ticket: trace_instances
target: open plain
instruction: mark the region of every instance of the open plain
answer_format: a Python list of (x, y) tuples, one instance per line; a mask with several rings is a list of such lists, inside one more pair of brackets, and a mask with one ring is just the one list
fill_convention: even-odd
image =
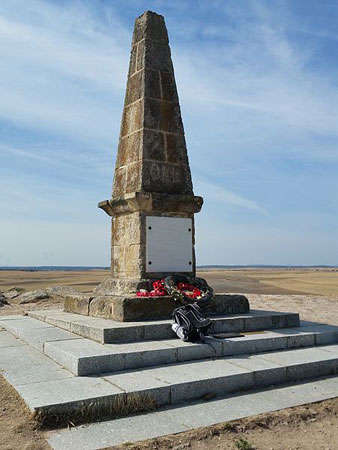
[[(338, 399), (333, 399), (315, 404), (252, 417), (231, 423), (196, 430), (119, 448), (150, 449), (188, 448), (202, 450), (211, 448), (220, 449), (255, 449), (259, 450), (312, 449), (337, 449), (338, 435)], [(289, 269), (243, 269), (209, 270), (200, 271), (197, 275), (207, 279), (217, 292), (245, 293), (248, 297), (252, 308), (279, 311), (300, 312), (301, 319), (338, 325), (338, 269), (325, 268), (319, 269)], [(43, 438), (49, 431), (37, 429), (22, 401), (5, 381), (0, 379), (0, 448), (5, 450), (22, 448), (34, 450), (49, 448)], [(0, 275), (0, 291), (4, 291), (14, 286), (29, 290), (40, 289), (56, 285), (72, 286), (83, 292), (89, 292), (110, 273), (104, 270), (74, 271), (11, 271), (1, 270)], [(0, 315), (18, 314), (24, 310), (61, 307), (62, 299), (55, 297), (24, 305), (17, 305), (14, 301), (0, 308)]]

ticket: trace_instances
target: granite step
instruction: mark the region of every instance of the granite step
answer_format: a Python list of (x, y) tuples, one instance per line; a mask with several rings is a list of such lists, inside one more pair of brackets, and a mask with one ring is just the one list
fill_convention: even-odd
[(141, 370), (131, 370), (88, 377), (76, 377), (37, 350), (23, 343), (18, 345), (17, 339), (6, 331), (0, 331), (0, 342), (6, 342), (0, 353), (0, 369), (5, 377), (14, 387), (24, 400), (31, 411), (46, 421), (51, 418), (54, 424), (59, 418), (96, 419), (100, 417), (134, 413), (143, 408), (154, 408), (166, 405), (178, 405), (182, 402), (222, 396), (246, 390), (252, 390), (285, 383), (338, 374), (338, 345), (326, 345), (315, 348), (303, 348), (269, 352), (260, 354), (218, 358), (151, 367)]
[(124, 417), (56, 431), (49, 435), (48, 442), (53, 450), (95, 450), (120, 445), (139, 442), (144, 440), (158, 438), (170, 434), (175, 434), (193, 430), (197, 428), (206, 427), (241, 419), (255, 415), (277, 411), (283, 409), (326, 400), (338, 397), (338, 376), (332, 376), (327, 378), (295, 383), (262, 389), (249, 392), (229, 394), (224, 398), (217, 398), (211, 401), (201, 403), (197, 401), (189, 402), (183, 405), (164, 407), (154, 412), (142, 413), (128, 417)]
[[(171, 328), (171, 320), (154, 321), (144, 322), (121, 322), (69, 313), (60, 310), (27, 311), (28, 316), (79, 335), (85, 338), (91, 339), (101, 343), (116, 343), (131, 342), (145, 339), (146, 340), (164, 339), (177, 338)], [(243, 332), (264, 330), (297, 327), (299, 326), (299, 315), (295, 313), (286, 313), (256, 310), (252, 310), (251, 313), (213, 317), (210, 333)]]
[(309, 324), (296, 328), (285, 328), (268, 331), (252, 332), (244, 333), (244, 337), (223, 339), (207, 338), (205, 343), (186, 343), (178, 339), (156, 340), (157, 341), (145, 340), (130, 343), (112, 344), (101, 344), (91, 340), (83, 338), (73, 333), (58, 328), (30, 317), (12, 316), (10, 320), (2, 319), (0, 323), (6, 330), (22, 340), (77, 376), (83, 376), (94, 375), (102, 373), (145, 368), (158, 365), (168, 365), (188, 361), (219, 358), (236, 355), (255, 354), (272, 351), (331, 344), (338, 343), (338, 327), (317, 324), (313, 325)]

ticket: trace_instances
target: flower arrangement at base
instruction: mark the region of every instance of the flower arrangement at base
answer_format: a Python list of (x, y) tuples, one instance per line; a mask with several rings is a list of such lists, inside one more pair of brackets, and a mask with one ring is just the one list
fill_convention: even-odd
[(176, 301), (183, 304), (195, 301), (203, 301), (203, 303), (208, 303), (213, 297), (213, 290), (204, 279), (200, 278), (187, 277), (183, 275), (174, 275), (152, 282), (153, 289), (149, 291), (141, 288), (136, 294), (137, 297), (158, 297), (170, 295)]

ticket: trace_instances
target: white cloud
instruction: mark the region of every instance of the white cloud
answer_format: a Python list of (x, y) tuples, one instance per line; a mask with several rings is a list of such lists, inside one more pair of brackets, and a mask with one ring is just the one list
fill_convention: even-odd
[(264, 208), (259, 205), (254, 201), (246, 198), (223, 187), (209, 183), (198, 180), (195, 184), (195, 192), (200, 192), (206, 202), (216, 202), (219, 208), (222, 206), (222, 203), (233, 206), (256, 212), (260, 214), (267, 215), (268, 213)]
[[(77, 7), (59, 8), (45, 2), (33, 1), (30, 5), (17, 3), (22, 7), (13, 18), (7, 18), (5, 13), (12, 9), (3, 3), (0, 7), (4, 16), (0, 18), (1, 83), (0, 94), (2, 101), (0, 107), (0, 117), (32, 128), (46, 130), (83, 140), (88, 140), (107, 143), (111, 141), (113, 128), (118, 132), (128, 59), (129, 39), (124, 40), (126, 32), (122, 26), (115, 26), (116, 35), (106, 33), (98, 27), (98, 23), (91, 15), (90, 11), (78, 2)], [(26, 16), (31, 17), (28, 10), (33, 10), (36, 14), (35, 20), (28, 22)]]

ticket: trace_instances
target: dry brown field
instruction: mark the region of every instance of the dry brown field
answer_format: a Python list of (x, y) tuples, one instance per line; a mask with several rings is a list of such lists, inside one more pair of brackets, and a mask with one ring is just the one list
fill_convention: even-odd
[[(330, 269), (235, 269), (198, 271), (197, 275), (207, 279), (210, 285), (214, 287), (216, 292), (225, 292), (259, 294), (303, 294), (326, 295), (338, 295), (338, 268)], [(111, 273), (107, 270), (67, 271), (30, 271), (0, 270), (0, 290), (5, 290), (13, 286), (20, 286), (29, 290), (42, 289), (48, 286), (59, 285), (65, 285), (72, 286), (83, 292), (89, 292)]]

